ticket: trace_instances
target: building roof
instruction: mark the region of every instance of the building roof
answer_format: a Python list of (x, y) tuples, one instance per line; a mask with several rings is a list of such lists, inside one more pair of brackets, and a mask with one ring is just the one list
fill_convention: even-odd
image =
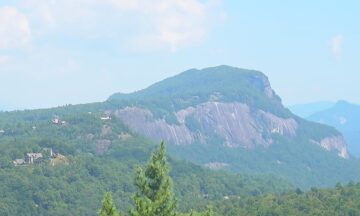
[(16, 165), (24, 164), (25, 162), (25, 160), (23, 159), (16, 159), (12, 162)]
[(43, 157), (42, 153), (26, 153), (26, 156), (29, 157), (33, 157), (35, 159), (42, 158)]

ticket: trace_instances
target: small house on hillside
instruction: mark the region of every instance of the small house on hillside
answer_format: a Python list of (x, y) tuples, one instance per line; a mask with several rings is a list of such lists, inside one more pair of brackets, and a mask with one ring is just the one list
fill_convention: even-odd
[(66, 121), (61, 120), (61, 119), (57, 117), (53, 119), (52, 118), (52, 123), (58, 125), (65, 125), (66, 123)]
[(26, 153), (25, 158), (25, 162), (29, 164), (33, 164), (33, 163), (38, 161), (43, 158), (43, 157), (42, 153)]
[(107, 115), (108, 116), (102, 116), (101, 119), (102, 120), (104, 121), (111, 120), (111, 117)]
[(14, 166), (16, 166), (25, 165), (26, 163), (24, 159), (15, 159), (13, 162)]
[(40, 151), (42, 152), (30, 153), (26, 153), (24, 159), (15, 159), (13, 162), (14, 165), (17, 166), (31, 164), (38, 164), (51, 160), (59, 155), (61, 155), (60, 154), (53, 152), (52, 148), (44, 148)]

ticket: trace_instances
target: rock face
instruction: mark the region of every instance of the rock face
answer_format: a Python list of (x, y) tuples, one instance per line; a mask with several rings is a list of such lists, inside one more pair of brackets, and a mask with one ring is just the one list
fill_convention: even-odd
[[(268, 147), (273, 143), (272, 135), (278, 135), (292, 138), (296, 137), (299, 124), (294, 118), (282, 118), (271, 113), (259, 109), (253, 110), (246, 104), (236, 102), (232, 103), (227, 103), (212, 101), (195, 106), (180, 110), (173, 114), (177, 117), (178, 124), (169, 124), (163, 119), (156, 119), (150, 110), (134, 107), (128, 107), (114, 111), (114, 115), (128, 125), (132, 130), (155, 140), (164, 140), (170, 144), (181, 145), (190, 145), (197, 141), (204, 144), (210, 139), (215, 136), (221, 138), (223, 146), (233, 148), (241, 147), (251, 149), (257, 146)], [(342, 136), (325, 137), (319, 141), (309, 140), (314, 143), (329, 151), (336, 151), (340, 157), (346, 158), (350, 157), (347, 151), (346, 143)]]
[(323, 139), (319, 142), (312, 140), (311, 141), (311, 142), (319, 145), (328, 151), (332, 151), (335, 150), (341, 158), (349, 158), (348, 149), (347, 151), (346, 143), (343, 137), (341, 136), (334, 136), (332, 137), (327, 137)]
[(272, 144), (271, 134), (277, 134), (290, 137), (296, 136), (296, 132), (298, 125), (296, 121), (291, 118), (285, 119), (261, 110), (251, 110), (247, 104), (237, 103), (207, 102), (194, 107), (189, 107), (175, 113), (179, 124), (168, 124), (164, 119), (155, 119), (149, 110), (131, 107), (115, 111), (115, 115), (125, 123), (133, 130), (144, 135), (157, 140), (163, 139), (170, 143), (178, 145), (186, 145), (191, 144), (198, 140), (201, 143), (205, 143), (207, 139), (215, 135), (219, 137), (223, 140), (223, 145), (229, 147), (239, 147), (252, 148), (258, 145), (266, 147)]
[(134, 131), (156, 140), (164, 140), (169, 143), (178, 145), (183, 144), (190, 144), (194, 142), (194, 137), (192, 132), (183, 124), (177, 125), (173, 125), (167, 124), (164, 119), (155, 119), (153, 115), (149, 110), (136, 107), (127, 107), (127, 108), (115, 111), (114, 114), (116, 116), (126, 124)]
[(271, 87), (270, 83), (267, 77), (263, 75), (257, 75), (252, 77), (251, 78), (251, 83), (257, 87), (257, 88), (262, 89), (264, 93), (269, 99), (274, 100), (272, 99), (278, 100), (278, 98), (275, 98), (276, 94), (275, 93)]

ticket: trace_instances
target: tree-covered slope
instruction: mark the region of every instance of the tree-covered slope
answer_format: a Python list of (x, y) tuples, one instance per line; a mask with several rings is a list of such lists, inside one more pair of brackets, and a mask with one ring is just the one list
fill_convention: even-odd
[[(95, 215), (100, 206), (100, 202), (105, 191), (111, 191), (115, 201), (122, 210), (128, 210), (130, 203), (130, 198), (135, 189), (133, 183), (134, 169), (137, 164), (143, 164), (147, 161), (155, 143), (131, 131), (120, 121), (115, 118), (104, 120), (100, 119), (107, 116), (102, 112), (94, 112), (96, 104), (89, 105), (69, 106), (59, 108), (29, 111), (6, 112), (0, 114), (0, 129), (4, 131), (0, 136), (0, 215)], [(175, 189), (175, 195), (179, 198), (180, 209), (187, 209), (205, 206), (207, 201), (220, 199), (228, 194), (247, 195), (258, 195), (270, 192), (281, 192), (290, 188), (290, 184), (279, 178), (263, 176), (236, 175), (223, 172), (215, 172), (187, 162), (171, 159), (171, 175), (174, 179)], [(24, 159), (24, 154), (43, 152), (43, 158), (31, 164), (27, 164), (15, 166), (12, 161), (16, 159)], [(56, 157), (45, 156), (44, 149), (52, 149)], [(53, 122), (57, 118), (60, 123)]]
[(330, 216), (344, 216), (342, 215), (355, 216), (360, 215), (360, 198), (360, 185), (352, 183), (345, 186), (338, 185), (332, 189), (321, 189), (313, 188), (309, 191), (305, 193), (300, 190), (298, 190), (280, 195), (275, 195), (269, 194), (264, 196), (253, 198), (246, 197), (242, 198), (232, 197), (217, 204), (215, 209), (216, 213), (215, 215), (227, 216), (231, 216), (235, 215), (240, 216), (254, 216), (263, 215), (286, 216), (290, 215), (299, 216)]
[(218, 100), (226, 102), (230, 102), (237, 101), (249, 104), (251, 106), (276, 113), (282, 116), (289, 116), (290, 112), (282, 108), (280, 99), (271, 88), (267, 77), (259, 71), (243, 69), (223, 65), (222, 66), (207, 68), (201, 70), (195, 69), (191, 69), (180, 74), (166, 79), (152, 85), (145, 89), (128, 94), (117, 93), (109, 97), (108, 102), (121, 105), (136, 105), (145, 107), (151, 109), (159, 117), (186, 107), (193, 106), (209, 101), (209, 99)]

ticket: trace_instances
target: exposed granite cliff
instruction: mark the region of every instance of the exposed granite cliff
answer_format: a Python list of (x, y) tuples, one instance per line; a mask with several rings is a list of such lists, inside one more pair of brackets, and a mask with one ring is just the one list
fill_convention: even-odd
[(328, 151), (336, 151), (339, 156), (343, 158), (349, 158), (349, 154), (347, 148), (346, 143), (343, 137), (344, 136), (332, 136), (334, 137), (329, 137), (323, 138), (320, 142), (312, 140), (309, 140), (313, 143), (319, 145)]
[[(175, 114), (178, 120), (179, 124), (168, 124), (164, 119), (155, 119), (149, 110), (131, 107), (115, 111), (115, 115), (135, 131), (157, 140), (162, 139), (172, 144), (181, 145), (192, 144), (196, 139), (203, 143), (208, 138), (215, 134), (223, 139), (223, 145), (229, 147), (239, 147), (252, 148), (258, 145), (266, 147), (270, 145), (272, 141), (270, 134), (278, 134), (290, 137), (296, 136), (297, 123), (293, 118), (284, 119), (270, 113), (259, 110), (252, 111), (248, 105), (240, 103), (207, 102), (194, 107), (189, 107), (179, 111)], [(196, 125), (196, 130), (188, 128), (190, 122)]]

